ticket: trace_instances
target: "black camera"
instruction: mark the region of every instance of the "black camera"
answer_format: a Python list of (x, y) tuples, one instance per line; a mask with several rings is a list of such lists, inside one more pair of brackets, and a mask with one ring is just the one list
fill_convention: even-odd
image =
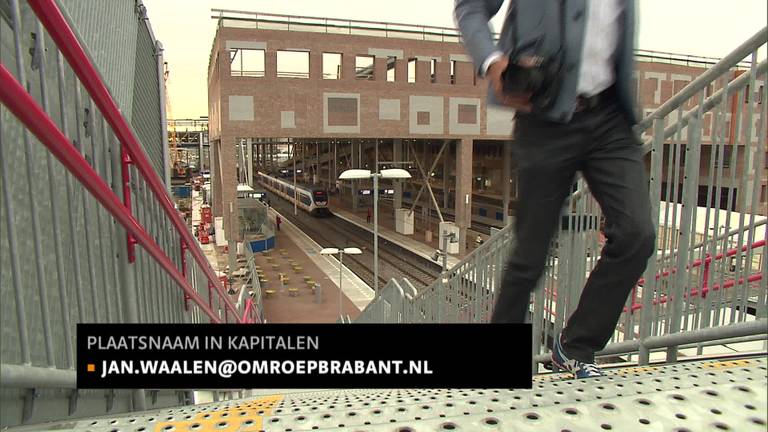
[(517, 33), (517, 7), (513, 2), (510, 6), (506, 25), (511, 25), (509, 46), (513, 47), (508, 60), (508, 66), (502, 74), (502, 88), (504, 93), (515, 94), (529, 94), (534, 110), (541, 110), (549, 108), (554, 104), (560, 91), (563, 80), (563, 67), (566, 56), (565, 51), (566, 44), (565, 35), (565, 0), (561, 0), (559, 7), (559, 46), (557, 50), (546, 55), (539, 55), (543, 50), (545, 40), (543, 35), (524, 44), (519, 45), (520, 38)]
[(559, 56), (549, 59), (537, 56), (522, 56), (512, 53), (509, 57), (509, 63), (502, 75), (503, 92), (513, 94), (530, 94), (530, 100), (535, 109), (541, 109), (549, 107), (553, 104), (559, 93), (562, 81), (562, 63)]

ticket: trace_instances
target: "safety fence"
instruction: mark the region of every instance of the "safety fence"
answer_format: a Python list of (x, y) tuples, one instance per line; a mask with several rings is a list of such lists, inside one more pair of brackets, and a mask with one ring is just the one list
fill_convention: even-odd
[[(0, 103), (0, 167), (2, 186), (1, 306), (2, 344), (0, 359), (3, 413), (2, 426), (60, 418), (173, 405), (190, 401), (188, 391), (88, 391), (75, 389), (76, 323), (222, 323), (259, 322), (259, 308), (236, 307), (175, 207), (161, 178), (166, 165), (162, 80), (162, 51), (154, 38), (140, 2), (62, 2), (62, 7), (52, 0), (16, 1), (0, 3)], [(102, 35), (107, 25), (115, 35)], [(78, 400), (88, 408), (78, 410)], [(79, 23), (75, 34), (71, 22)]]
[[(758, 62), (758, 51), (766, 47), (768, 31), (764, 28), (680, 91), (637, 125), (636, 132), (641, 135), (650, 165), (650, 192), (654, 222), (658, 227), (658, 249), (628, 299), (612, 339), (602, 356), (640, 352), (639, 363), (648, 363), (650, 350), (667, 349), (666, 360), (676, 359), (678, 344), (694, 344), (700, 354), (704, 343), (714, 340), (763, 340), (768, 330), (766, 300), (766, 183), (768, 179), (766, 168), (766, 60)], [(488, 322), (514, 240), (514, 227), (510, 225), (499, 231), (430, 286), (417, 293), (407, 281), (391, 281), (357, 318), (356, 322)], [(532, 297), (530, 313), (534, 331), (534, 360), (539, 363), (548, 360), (548, 348), (576, 305), (589, 272), (596, 265), (605, 239), (601, 232), (602, 213), (583, 180), (577, 180), (578, 189), (564, 207), (561, 228), (552, 245), (543, 276)], [(742, 59), (750, 58), (746, 71)], [(701, 144), (705, 135), (709, 144)]]

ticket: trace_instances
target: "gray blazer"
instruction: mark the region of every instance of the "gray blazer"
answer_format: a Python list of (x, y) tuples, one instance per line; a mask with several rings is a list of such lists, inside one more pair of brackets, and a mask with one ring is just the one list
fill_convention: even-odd
[[(586, 18), (587, 0), (513, 0), (509, 7), (517, 9), (517, 18), (513, 21), (507, 13), (497, 47), (493, 41), (488, 22), (501, 8), (503, 0), (455, 0), (455, 18), (463, 38), (464, 45), (479, 71), (484, 60), (496, 49), (508, 54), (512, 51), (515, 34), (517, 39), (516, 46), (525, 46), (540, 38), (541, 42), (537, 48), (530, 48), (532, 54), (547, 56), (557, 51), (560, 45), (560, 15), (561, 1), (565, 8), (565, 76), (559, 95), (551, 108), (535, 113), (552, 121), (569, 122), (576, 106), (576, 92)], [(634, 0), (624, 0), (623, 27), (615, 56), (616, 86), (621, 110), (625, 113), (631, 125), (637, 124), (632, 83), (632, 75), (634, 68), (635, 22)], [(489, 88), (488, 103), (498, 104), (493, 91)], [(514, 22), (518, 28), (514, 33)]]

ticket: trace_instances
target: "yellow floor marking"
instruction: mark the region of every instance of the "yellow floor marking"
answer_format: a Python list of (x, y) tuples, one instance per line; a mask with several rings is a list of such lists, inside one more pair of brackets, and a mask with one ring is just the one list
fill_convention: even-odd
[(264, 417), (271, 415), (274, 408), (283, 400), (284, 394), (260, 397), (231, 407), (200, 413), (192, 420), (160, 422), (155, 425), (154, 432), (166, 432), (166, 427), (173, 426), (172, 432), (201, 431), (213, 430), (227, 432), (254, 432), (263, 430)]

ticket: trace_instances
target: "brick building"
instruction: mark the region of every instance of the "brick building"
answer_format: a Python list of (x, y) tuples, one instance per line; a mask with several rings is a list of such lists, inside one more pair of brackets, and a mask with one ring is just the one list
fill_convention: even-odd
[[(444, 211), (451, 211), (463, 233), (471, 218), (483, 217), (503, 225), (506, 212), (500, 209), (514, 207), (515, 186), (508, 146), (497, 145), (511, 136), (514, 112), (486, 105), (486, 83), (477, 76), (455, 29), (343, 20), (282, 16), (244, 12), (216, 11), (219, 23), (211, 54), (208, 74), (210, 131), (215, 215), (222, 216), (233, 207), (238, 165), (235, 145), (246, 144), (248, 164), (264, 168), (276, 147), (292, 149), (308, 180), (334, 187), (339, 168), (370, 166), (376, 162), (422, 159), (425, 171), (437, 156), (443, 159), (429, 173)], [(637, 55), (638, 113), (649, 114), (717, 61), (713, 59), (638, 51)], [(701, 177), (709, 175), (711, 141), (727, 139), (734, 146), (746, 139), (756, 140), (759, 128), (730, 122), (737, 116), (739, 103), (734, 98), (723, 105), (723, 115), (705, 114)], [(759, 172), (762, 202), (766, 200), (766, 169)], [(401, 206), (402, 188), (397, 183), (393, 208)], [(473, 200), (487, 198), (498, 203), (487, 206), (473, 205)], [(763, 83), (759, 82), (747, 97), (761, 97)], [(736, 180), (742, 177), (744, 166), (736, 162)], [(732, 168), (724, 156), (724, 169), (729, 175)], [(416, 177), (409, 182), (417, 188), (423, 179)], [(350, 194), (356, 206), (355, 184)], [(225, 230), (229, 231), (229, 218), (224, 217)], [(732, 70), (734, 78), (745, 69)], [(709, 88), (705, 97), (720, 89)], [(686, 142), (684, 129), (679, 142)], [(407, 198), (409, 183), (404, 185)]]

